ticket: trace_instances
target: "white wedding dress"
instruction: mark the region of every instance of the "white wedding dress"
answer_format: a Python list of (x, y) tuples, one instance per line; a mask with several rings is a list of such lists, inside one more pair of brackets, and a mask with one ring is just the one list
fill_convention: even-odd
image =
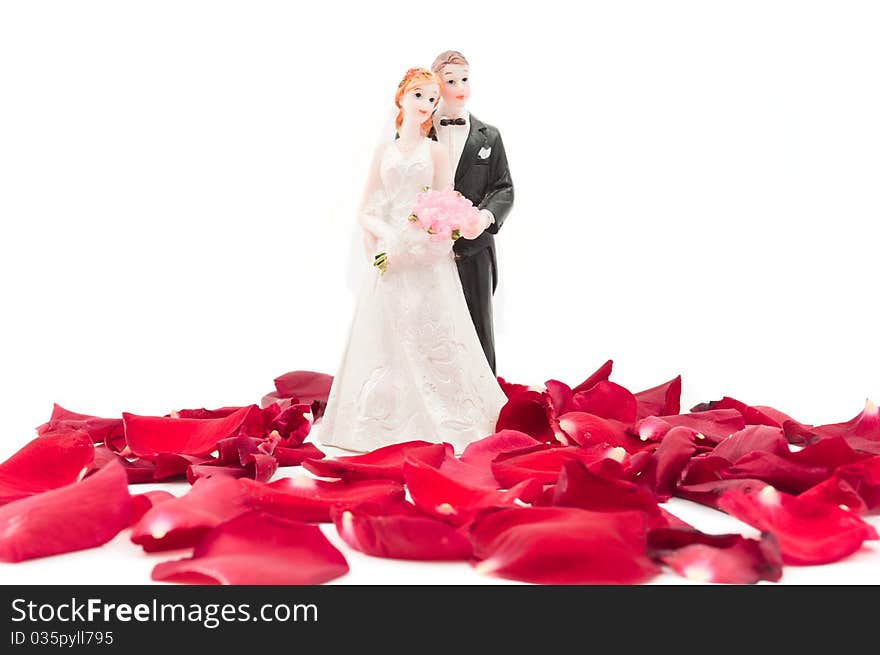
[(315, 426), (321, 444), (362, 452), (414, 439), (450, 443), (459, 454), (467, 444), (493, 433), (501, 408), (508, 401), (486, 359), (467, 307), (450, 241), (439, 244), (431, 243), (425, 233), (408, 221), (417, 193), (433, 182), (433, 162), (428, 138), (410, 154), (404, 156), (394, 142), (386, 145), (378, 168), (383, 190), (375, 195), (370, 213), (390, 225), (400, 240), (389, 247), (380, 242), (378, 251), (388, 250), (388, 266), (384, 275), (372, 266), (361, 286), (347, 344), (330, 390), (326, 410)]

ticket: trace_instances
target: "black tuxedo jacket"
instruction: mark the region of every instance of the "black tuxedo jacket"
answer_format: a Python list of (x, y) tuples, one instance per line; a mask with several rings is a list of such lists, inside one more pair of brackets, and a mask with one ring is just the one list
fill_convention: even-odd
[[(503, 143), (498, 129), (479, 120), (471, 114), (469, 134), (463, 149), (454, 178), (454, 188), (467, 198), (480, 209), (487, 209), (494, 215), (495, 221), (478, 237), (472, 240), (461, 238), (455, 241), (453, 249), (457, 256), (466, 257), (490, 247), (494, 266), (495, 259), (494, 235), (498, 233), (513, 204), (514, 191)], [(436, 140), (436, 131), (432, 128), (429, 136)]]

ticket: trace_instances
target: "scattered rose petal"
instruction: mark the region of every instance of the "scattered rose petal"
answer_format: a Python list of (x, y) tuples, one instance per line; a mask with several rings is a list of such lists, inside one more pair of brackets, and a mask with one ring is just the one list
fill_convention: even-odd
[(349, 509), (333, 511), (333, 518), (338, 532), (345, 542), (354, 549), (376, 557), (416, 560), (466, 560), (472, 558), (472, 547), (466, 534), (447, 523), (424, 514), (411, 504), (402, 501), (396, 504), (380, 505), (369, 503), (361, 504)]
[(747, 425), (763, 425), (780, 428), (785, 420), (792, 420), (789, 416), (773, 408), (761, 406), (750, 406), (733, 398), (726, 396), (719, 400), (700, 404), (690, 410), (694, 412), (722, 409), (734, 409), (740, 412)]
[(613, 361), (609, 359), (594, 372), (578, 385), (571, 390), (573, 394), (588, 390), (601, 381), (608, 380), (612, 371)]
[(540, 442), (527, 434), (516, 430), (502, 430), (484, 438), (467, 445), (459, 458), (462, 463), (470, 465), (476, 469), (485, 471), (488, 478), (495, 479), (491, 471), (491, 463), (500, 454), (520, 449), (539, 445)]
[(327, 539), (317, 526), (294, 521), (257, 511), (250, 511), (219, 525), (202, 537), (195, 547), (191, 558), (160, 563), (153, 568), (152, 579), (159, 581), (190, 583), (212, 583), (230, 585), (307, 585), (320, 584), (344, 575), (350, 569), (344, 557)]
[(192, 484), (198, 479), (219, 476), (234, 478), (247, 478), (266, 483), (274, 474), (279, 466), (273, 455), (258, 454), (252, 454), (250, 463), (243, 466), (238, 464), (228, 465), (223, 465), (215, 463), (197, 464), (189, 466), (186, 470), (187, 480)]
[(667, 499), (674, 491), (689, 461), (701, 448), (699, 436), (693, 429), (686, 427), (674, 427), (665, 435), (640, 476), (641, 481), (661, 499)]
[(215, 450), (220, 440), (237, 434), (255, 405), (241, 408), (222, 418), (206, 419), (142, 416), (123, 412), (127, 443), (132, 453), (141, 456), (151, 457), (161, 453), (172, 453), (190, 455), (206, 455)]
[(723, 409), (661, 417), (648, 417), (638, 422), (635, 427), (635, 434), (644, 441), (656, 441), (662, 439), (665, 434), (674, 427), (688, 427), (698, 432), (711, 443), (716, 444), (729, 436), (745, 427), (745, 422), (742, 416), (738, 411), (731, 409)]
[(572, 411), (560, 416), (558, 420), (558, 427), (564, 434), (567, 442), (584, 446), (589, 445), (607, 444), (624, 448), (627, 452), (634, 453), (647, 448), (654, 448), (653, 444), (646, 443), (628, 434), (624, 423), (611, 419), (606, 419), (583, 411)]
[[(577, 507), (584, 509), (603, 512), (614, 512), (634, 510), (644, 512), (647, 516), (660, 517), (659, 509), (656, 498), (644, 488), (623, 479), (623, 466), (612, 460), (603, 460), (587, 467), (580, 461), (571, 461), (564, 464), (557, 483), (552, 488), (551, 504), (558, 506)], [(665, 520), (661, 519), (659, 523), (665, 525)]]
[(386, 479), (403, 482), (403, 463), (408, 454), (417, 450), (420, 458), (432, 465), (438, 466), (446, 456), (447, 449), (445, 445), (416, 440), (386, 446), (361, 455), (319, 459), (305, 459), (302, 466), (319, 477), (340, 478), (347, 480)]
[(731, 479), (727, 480), (717, 480), (694, 484), (679, 484), (674, 495), (720, 510), (719, 500), (725, 493), (731, 490), (736, 490), (746, 493), (757, 492), (770, 485), (760, 480), (752, 479)]
[(131, 541), (140, 545), (148, 552), (193, 546), (206, 533), (215, 526), (249, 509), (246, 490), (236, 479), (220, 476), (196, 480), (186, 495), (162, 503), (148, 510), (132, 529)]
[(542, 487), (539, 482), (529, 479), (522, 480), (505, 490), (482, 487), (475, 487), (464, 484), (445, 475), (437, 468), (415, 458), (408, 458), (405, 464), (404, 472), (407, 489), (415, 505), (428, 514), (458, 526), (468, 523), (480, 508), (512, 505), (518, 500), (525, 502), (535, 498), (541, 493)]
[(637, 584), (652, 578), (660, 569), (646, 556), (645, 519), (641, 512), (594, 512), (575, 508), (555, 507), (526, 507), (496, 510), (480, 515), (471, 526), (471, 539), (476, 557), (480, 559), (474, 568), (480, 573), (540, 584)]
[(124, 430), (122, 418), (103, 418), (70, 411), (55, 403), (49, 421), (36, 428), (38, 435), (42, 436), (46, 434), (60, 430), (66, 431), (77, 430), (85, 432), (89, 434), (94, 443), (104, 443), (117, 452), (124, 448)]
[(132, 525), (136, 524), (149, 509), (161, 503), (175, 498), (175, 496), (169, 492), (164, 490), (156, 490), (130, 496), (132, 501), (132, 513), (130, 523)]
[(547, 400), (544, 393), (530, 390), (513, 395), (501, 409), (495, 428), (496, 432), (507, 430), (515, 430), (529, 435), (539, 441), (555, 441), (554, 432), (549, 420)]
[(790, 451), (788, 442), (781, 428), (762, 425), (750, 425), (736, 432), (720, 442), (713, 450), (712, 455), (724, 458), (732, 464), (742, 457), (754, 451), (761, 451), (779, 455), (787, 455)]
[(556, 447), (548, 446), (528, 448), (499, 455), (492, 464), (493, 474), (503, 487), (509, 488), (524, 480), (535, 479), (542, 484), (551, 484), (556, 483), (563, 465), (567, 461), (575, 460), (589, 464), (609, 456), (620, 461), (625, 461), (626, 453), (624, 449), (601, 445), (585, 447), (572, 446), (566, 447)]
[[(837, 437), (842, 437), (852, 446), (858, 450), (864, 445), (873, 446), (880, 441), (880, 410), (872, 401), (867, 400), (864, 409), (855, 417), (846, 422), (816, 426), (806, 425), (793, 420), (784, 421), (783, 428), (787, 438), (793, 443), (800, 445), (810, 444), (822, 439)], [(873, 454), (878, 454), (872, 449), (868, 449)]]
[(635, 420), (640, 420), (653, 415), (657, 416), (674, 415), (680, 413), (680, 401), (682, 381), (680, 375), (671, 380), (646, 390), (634, 394), (637, 401), (637, 412)]
[(798, 463), (771, 453), (756, 451), (743, 456), (732, 466), (719, 472), (720, 476), (725, 479), (749, 478), (762, 480), (787, 493), (798, 494), (826, 479), (830, 472), (828, 468), (821, 466), (813, 466)]
[(108, 542), (130, 523), (132, 504), (123, 467), (116, 462), (110, 462), (105, 468), (84, 480), (8, 503), (0, 508), (0, 561), (15, 562), (96, 547)]
[(746, 493), (736, 489), (727, 490), (718, 501), (720, 509), (762, 531), (771, 532), (778, 541), (785, 563), (803, 565), (828, 563), (844, 558), (859, 549), (864, 541), (879, 539), (876, 530), (853, 513), (834, 506), (798, 498), (779, 491), (768, 485), (758, 492)]
[(83, 478), (89, 470), (95, 457), (95, 448), (91, 438), (86, 432), (66, 430), (50, 433), (29, 442), (0, 465), (0, 505), (19, 499), (73, 483)]
[(313, 443), (308, 442), (296, 447), (276, 446), (274, 454), (279, 466), (296, 466), (301, 464), (307, 459), (322, 459), (326, 455), (316, 447)]
[(666, 528), (649, 531), (648, 536), (648, 552), (651, 557), (662, 561), (683, 577), (702, 582), (729, 584), (753, 584), (761, 580), (778, 581), (782, 575), (782, 559), (776, 539), (769, 533), (763, 534), (759, 540), (746, 538), (738, 534), (708, 535), (696, 530)]
[(614, 419), (628, 424), (635, 420), (637, 412), (637, 400), (631, 392), (622, 386), (607, 380), (598, 382), (589, 389), (574, 394), (572, 405), (574, 410), (591, 414), (607, 419)]
[(367, 502), (384, 503), (402, 501), (406, 493), (401, 483), (388, 480), (330, 481), (316, 480), (305, 475), (282, 478), (269, 484), (258, 483), (248, 480), (240, 481), (249, 496), (248, 503), (252, 507), (283, 515), (286, 518), (309, 522), (330, 522), (332, 509), (346, 509), (358, 504)]

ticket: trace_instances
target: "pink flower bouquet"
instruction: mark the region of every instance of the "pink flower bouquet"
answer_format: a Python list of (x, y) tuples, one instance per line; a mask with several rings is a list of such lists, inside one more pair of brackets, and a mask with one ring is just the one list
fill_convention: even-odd
[(427, 231), (432, 241), (438, 242), (448, 239), (456, 240), (461, 237), (472, 239), (476, 238), (482, 230), (479, 210), (462, 194), (449, 187), (441, 191), (428, 189), (418, 194), (409, 220)]

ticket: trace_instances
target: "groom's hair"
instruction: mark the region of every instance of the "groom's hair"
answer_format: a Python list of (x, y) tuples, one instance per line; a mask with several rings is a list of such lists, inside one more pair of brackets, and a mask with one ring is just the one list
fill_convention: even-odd
[(432, 71), (439, 76), (442, 72), (446, 65), (450, 64), (465, 65), (469, 65), (467, 60), (460, 52), (452, 50), (447, 50), (438, 55), (431, 66)]

